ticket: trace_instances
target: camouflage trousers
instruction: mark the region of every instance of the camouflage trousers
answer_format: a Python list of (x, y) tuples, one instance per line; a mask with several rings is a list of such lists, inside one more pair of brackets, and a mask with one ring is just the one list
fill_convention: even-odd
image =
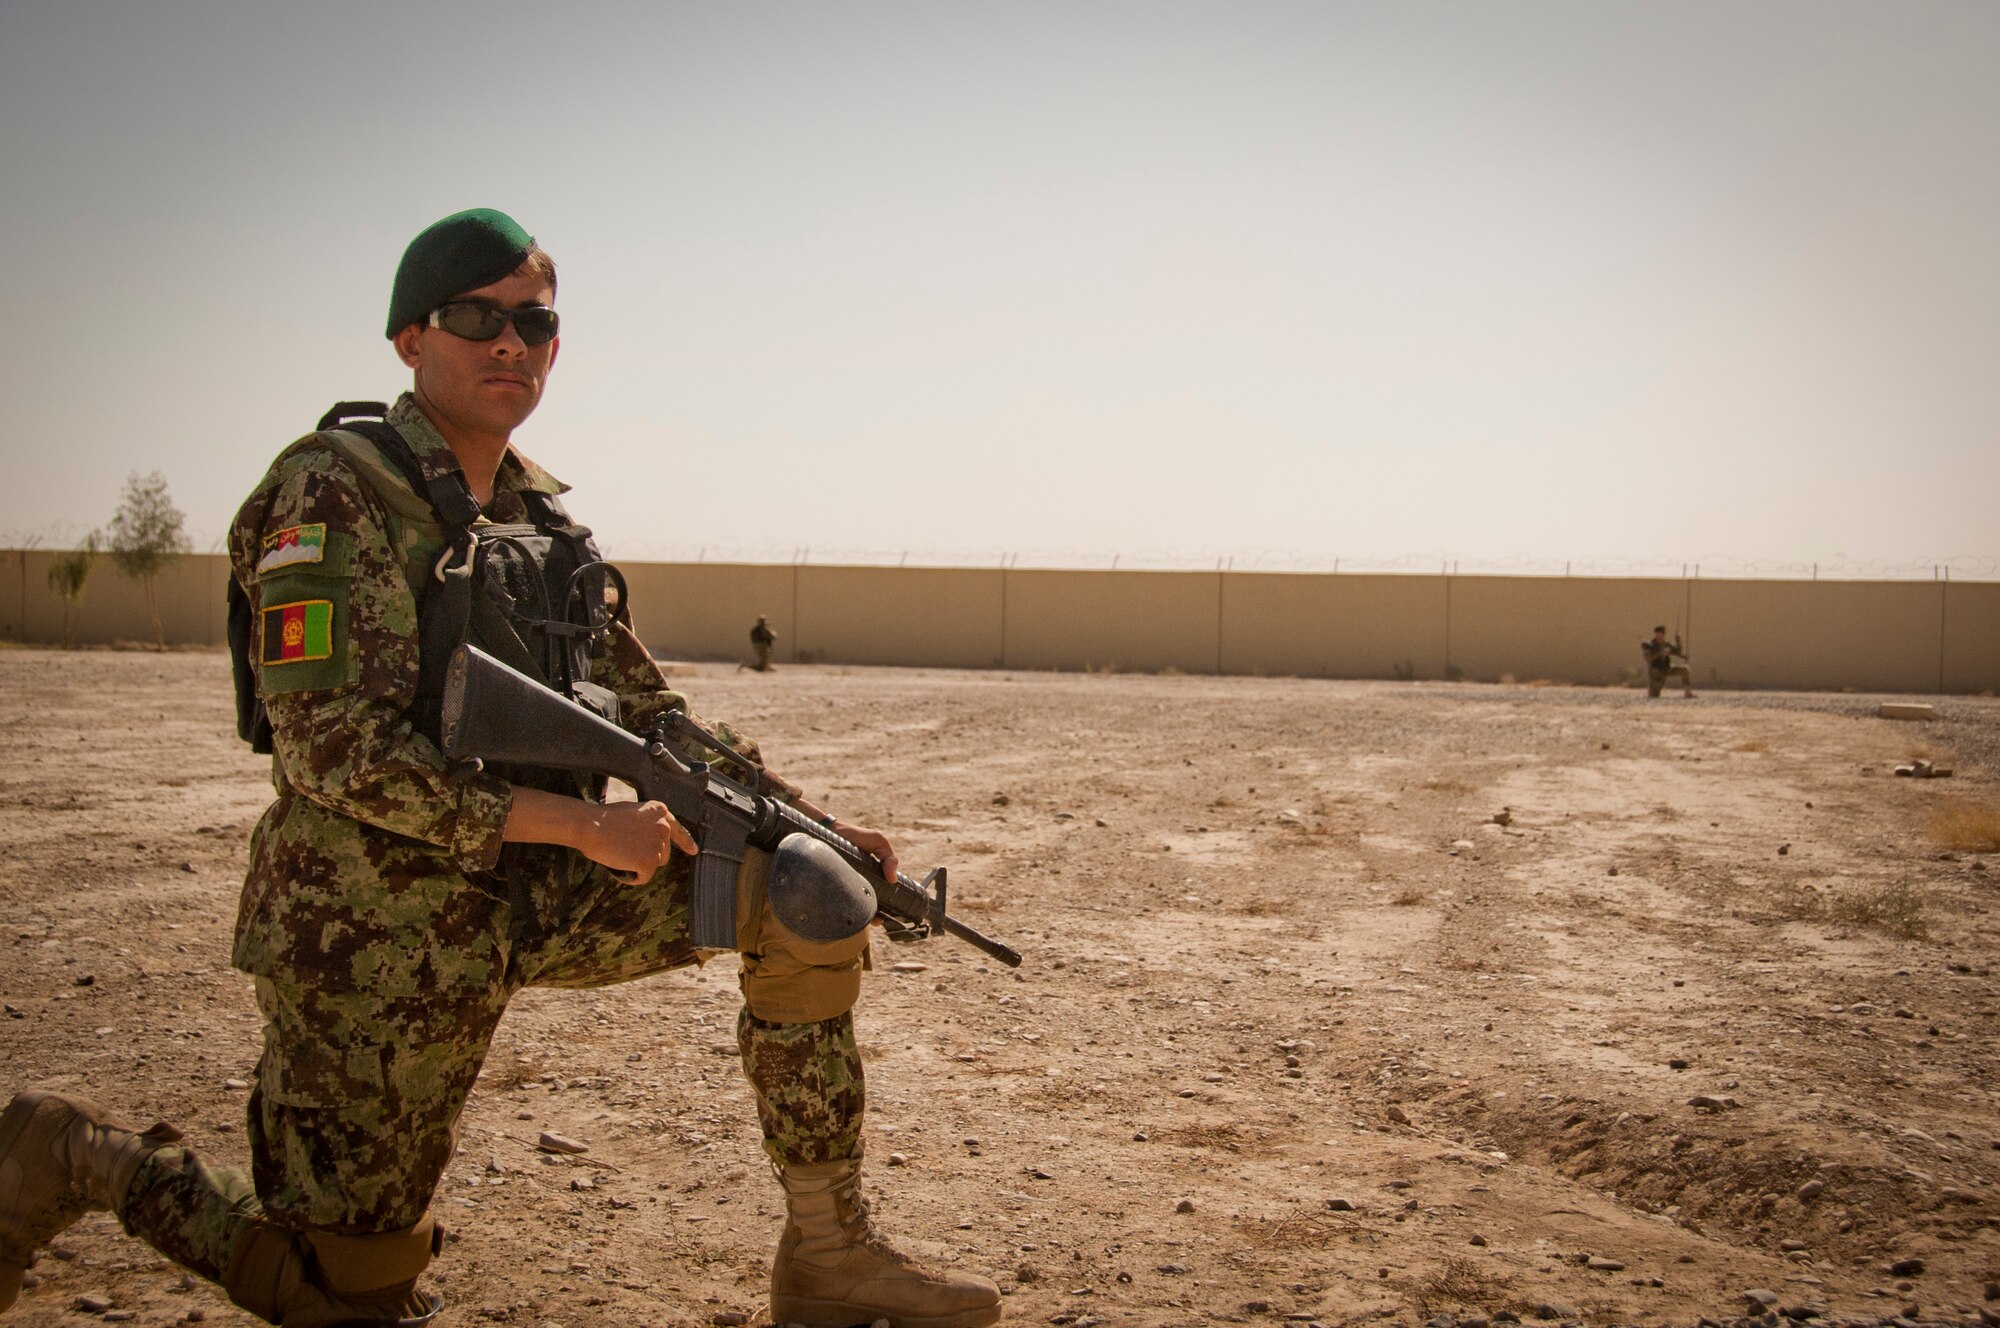
[[(144, 1162), (117, 1214), (129, 1232), (198, 1274), (220, 1280), (239, 1241), (254, 1224), (268, 1221), (293, 1230), (359, 1235), (408, 1229), (422, 1219), (455, 1146), (457, 1121), (509, 998), (523, 987), (596, 988), (683, 967), (697, 958), (688, 941), (686, 889), (632, 887), (587, 866), (571, 899), (568, 925), (554, 934), (512, 947), (503, 971), (490, 985), (394, 997), (256, 979), (256, 995), (264, 1021), (264, 1045), (248, 1110), (251, 1173), (212, 1165), (181, 1145), (164, 1147)], [(850, 1011), (803, 1024), (766, 1022), (745, 1007), (738, 1017), (737, 1040), (770, 1159), (781, 1165), (828, 1162), (859, 1156), (865, 1086)], [(769, 860), (754, 850), (744, 874), (760, 873)]]
[(1677, 676), (1683, 688), (1692, 688), (1690, 669), (1685, 665), (1671, 665), (1664, 668), (1648, 668), (1649, 697), (1658, 697), (1669, 680)]

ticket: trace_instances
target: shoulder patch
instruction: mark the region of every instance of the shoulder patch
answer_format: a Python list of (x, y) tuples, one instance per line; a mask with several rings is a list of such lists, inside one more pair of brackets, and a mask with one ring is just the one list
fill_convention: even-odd
[(333, 606), (331, 600), (308, 600), (263, 608), (261, 615), (261, 661), (266, 667), (331, 658), (333, 651)]
[(324, 522), (285, 528), (266, 536), (262, 542), (263, 554), (255, 569), (260, 574), (280, 567), (297, 564), (317, 564), (324, 556), (326, 529)]

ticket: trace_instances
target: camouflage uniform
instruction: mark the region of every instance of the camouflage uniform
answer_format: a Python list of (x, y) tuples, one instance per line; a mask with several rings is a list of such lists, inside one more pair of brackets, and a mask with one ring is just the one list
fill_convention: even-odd
[[(206, 1164), (178, 1143), (144, 1161), (118, 1213), (130, 1231), (190, 1268), (220, 1279), (246, 1230), (263, 1219), (289, 1230), (357, 1237), (419, 1224), (455, 1145), (455, 1124), (508, 999), (525, 985), (590, 988), (662, 972), (696, 960), (687, 932), (689, 859), (680, 854), (647, 885), (629, 886), (575, 852), (550, 845), (501, 844), (511, 794), (493, 774), (454, 774), (408, 716), (419, 674), (416, 604), (411, 591), (445, 548), (430, 508), (404, 485), (360, 478), (355, 462), (315, 435), (284, 451), (237, 516), (228, 540), (234, 575), (249, 589), (265, 635), (259, 676), (274, 727), (276, 800), (254, 830), (232, 961), (254, 977), (265, 1040), (247, 1116), (253, 1178)], [(769, 856), (752, 849), (741, 884), (744, 992), (737, 1037), (771, 1160), (783, 1166), (858, 1158), (864, 1082), (849, 1013), (864, 957), (788, 959), (760, 951), (755, 910)], [(622, 624), (592, 660), (592, 680), (621, 694), (624, 723), (642, 732), (661, 707), (685, 707), (639, 642)], [(522, 490), (562, 491), (552, 477), (510, 450), (485, 512), (497, 522), (523, 521)], [(389, 412), (427, 473), (457, 465), (447, 445), (407, 394)], [(543, 787), (577, 794), (568, 776), (543, 775)], [(756, 759), (755, 745), (724, 729), (721, 736)]]

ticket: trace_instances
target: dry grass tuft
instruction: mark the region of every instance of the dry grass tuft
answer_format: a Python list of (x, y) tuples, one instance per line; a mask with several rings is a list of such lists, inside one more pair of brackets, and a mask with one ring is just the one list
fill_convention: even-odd
[(1932, 812), (1931, 829), (1934, 838), (1946, 847), (1954, 850), (1978, 853), (2000, 852), (2000, 804), (1985, 804), (1957, 800), (1941, 805)]
[(1305, 1208), (1284, 1216), (1273, 1218), (1241, 1218), (1236, 1224), (1239, 1231), (1257, 1246), (1265, 1250), (1326, 1248), (1341, 1234), (1344, 1226), (1319, 1209)]
[(1410, 1291), (1416, 1314), (1423, 1319), (1450, 1308), (1478, 1307), (1495, 1302), (1510, 1284), (1506, 1277), (1493, 1275), (1468, 1256), (1449, 1256), (1435, 1269), (1411, 1284)]
[(1903, 881), (1889, 885), (1848, 891), (1836, 895), (1829, 905), (1829, 914), (1835, 922), (1883, 931), (1907, 939), (1920, 939), (1928, 935), (1928, 925), (1923, 916), (1924, 902)]
[(1794, 891), (1781, 910), (1789, 917), (1811, 921), (1824, 921), (1846, 926), (1876, 930), (1905, 939), (1925, 939), (1930, 933), (1923, 900), (1905, 881), (1885, 885), (1858, 887), (1823, 894), (1805, 886)]
[(1414, 906), (1425, 902), (1427, 895), (1421, 888), (1407, 887), (1395, 895), (1391, 901), (1392, 905), (1402, 907)]

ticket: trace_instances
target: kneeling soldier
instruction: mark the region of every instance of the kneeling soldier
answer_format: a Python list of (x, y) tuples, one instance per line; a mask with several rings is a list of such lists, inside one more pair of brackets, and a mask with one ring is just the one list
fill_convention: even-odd
[[(440, 1245), (429, 1202), (454, 1149), (455, 1125), (510, 996), (528, 985), (593, 988), (694, 963), (687, 924), (692, 838), (660, 803), (602, 803), (601, 789), (544, 769), (448, 769), (438, 742), (444, 661), (458, 641), (472, 641), (643, 734), (662, 708), (685, 706), (630, 629), (619, 580), (555, 497), (564, 487), (509, 446), (512, 432), (535, 409), (558, 350), (554, 263), (510, 217), (479, 209), (440, 220), (410, 244), (395, 279), (387, 331), (414, 384), (380, 419), (352, 422), (339, 410), (279, 457), (237, 515), (230, 536), (242, 727), (273, 751), (277, 798), (254, 830), (232, 961), (253, 976), (265, 1037), (248, 1111), (251, 1174), (209, 1165), (165, 1125), (129, 1132), (78, 1097), (24, 1091), (0, 1115), (0, 1310), (13, 1302), (33, 1254), (87, 1209), (110, 1209), (133, 1235), (223, 1287), (235, 1303), (285, 1328), (426, 1323), (440, 1306), (417, 1282)], [(868, 939), (812, 942), (787, 931), (764, 900), (770, 855), (749, 849), (737, 884), (743, 1003), (736, 1036), (787, 1215), (771, 1275), (774, 1322), (976, 1328), (1000, 1317), (998, 1288), (984, 1278), (926, 1270), (877, 1237), (859, 1191), (864, 1081), (851, 1019)], [(895, 875), (894, 849), (877, 831), (827, 821)], [(723, 727), (718, 736), (761, 766), (756, 744)], [(808, 817), (822, 813), (770, 775)]]

